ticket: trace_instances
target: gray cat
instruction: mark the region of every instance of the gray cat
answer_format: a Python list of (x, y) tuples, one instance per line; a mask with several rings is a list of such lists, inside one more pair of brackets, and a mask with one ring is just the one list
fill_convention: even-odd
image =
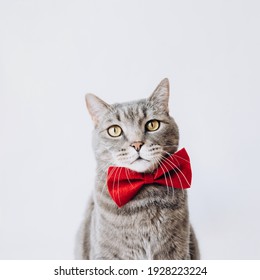
[(174, 120), (169, 114), (168, 104), (169, 96), (169, 80), (164, 78), (149, 98), (126, 103), (109, 105), (91, 93), (86, 95), (86, 104), (95, 126), (93, 137), (93, 142), (97, 165), (96, 181), (93, 195), (89, 203), (86, 216), (81, 229), (80, 255), (82, 259), (110, 259), (139, 260), (143, 259), (158, 260), (199, 259), (199, 252), (196, 238), (189, 221), (187, 198), (186, 190), (167, 187), (154, 184), (144, 187), (127, 203), (119, 208), (109, 194), (107, 187), (107, 171), (109, 166), (115, 166), (126, 167), (134, 171), (146, 173), (151, 173), (157, 168), (163, 158), (176, 152), (178, 148), (179, 138), (178, 128)]

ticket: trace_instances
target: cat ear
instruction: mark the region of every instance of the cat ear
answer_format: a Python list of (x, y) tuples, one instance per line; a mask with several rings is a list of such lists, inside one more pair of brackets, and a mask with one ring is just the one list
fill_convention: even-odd
[(160, 108), (169, 113), (168, 105), (169, 99), (169, 82), (168, 78), (164, 78), (160, 83), (149, 98), (148, 97), (148, 101), (152, 102), (154, 104), (158, 107), (162, 107)]
[(110, 105), (105, 102), (93, 94), (86, 94), (85, 97), (87, 108), (90, 114), (95, 125), (97, 125), (102, 118), (105, 112), (109, 110), (110, 109)]

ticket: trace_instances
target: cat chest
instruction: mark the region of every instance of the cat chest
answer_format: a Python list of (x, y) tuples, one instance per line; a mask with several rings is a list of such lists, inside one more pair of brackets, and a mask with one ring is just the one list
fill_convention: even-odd
[(162, 244), (171, 237), (168, 235), (171, 234), (169, 217), (167, 218), (170, 214), (156, 208), (150, 208), (145, 211), (131, 215), (116, 215), (106, 212), (99, 221), (97, 228), (97, 233), (100, 237), (100, 243), (107, 245), (109, 244), (111, 251), (115, 252), (115, 255), (119, 257), (119, 259), (154, 259), (156, 254), (162, 249)]
[(141, 215), (137, 215), (130, 220), (127, 221), (131, 223), (131, 225), (124, 228), (123, 227), (121, 232), (124, 232), (124, 236), (122, 236), (122, 244), (124, 244), (128, 254), (132, 255), (133, 258), (140, 259), (154, 259), (154, 254), (160, 250), (161, 245), (164, 241), (166, 237), (164, 232), (166, 232), (165, 227), (167, 227), (167, 223), (160, 215), (152, 213), (146, 213)]

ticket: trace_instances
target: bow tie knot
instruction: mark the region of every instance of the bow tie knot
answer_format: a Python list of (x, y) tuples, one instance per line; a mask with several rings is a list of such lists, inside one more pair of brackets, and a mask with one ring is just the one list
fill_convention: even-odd
[(151, 173), (144, 173), (144, 179), (143, 177), (144, 183), (146, 185), (154, 183), (154, 175)]
[(123, 167), (109, 167), (108, 172), (107, 181), (107, 185), (109, 193), (111, 197), (119, 207), (123, 206), (131, 200), (138, 192), (144, 185), (157, 184), (164, 186), (183, 189), (190, 188), (192, 175), (189, 156), (184, 148), (166, 158), (160, 163), (158, 168), (152, 173), (139, 173)]

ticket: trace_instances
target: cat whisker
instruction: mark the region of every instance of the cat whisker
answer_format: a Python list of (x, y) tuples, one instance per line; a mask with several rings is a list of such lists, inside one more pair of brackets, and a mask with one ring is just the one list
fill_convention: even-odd
[[(160, 162), (160, 166), (164, 172), (164, 176), (167, 183), (167, 178), (165, 174), (165, 169), (166, 171), (169, 175), (170, 183), (171, 181), (171, 186), (173, 186), (173, 181), (172, 183), (171, 175), (166, 165), (161, 161)], [(167, 186), (167, 194), (169, 194), (168, 190), (169, 188), (168, 184)]]
[[(183, 177), (189, 186), (191, 185), (185, 175), (177, 165), (176, 165), (167, 158), (168, 157), (163, 156), (163, 157), (167, 162), (167, 163), (175, 169), (177, 169)], [(179, 164), (178, 160), (176, 158), (177, 163)], [(190, 161), (186, 160), (185, 161), (189, 162)], [(171, 156), (170, 154), (166, 152), (168, 154)], [(185, 160), (183, 158), (181, 159)], [(181, 158), (180, 156), (179, 158)]]
[(101, 191), (100, 196), (102, 196), (104, 191), (107, 187), (107, 180), (108, 180), (114, 175), (115, 175), (114, 178), (115, 176), (113, 183), (113, 187), (114, 189), (115, 179), (119, 170), (118, 168), (113, 166), (111, 171), (109, 175), (106, 174), (108, 173), (105, 173), (105, 176), (108, 176), (104, 183), (102, 187), (101, 186)]
[[(187, 159), (182, 157), (178, 155), (175, 155), (175, 157), (177, 157), (187, 162), (189, 162)], [(164, 152), (170, 156), (172, 155), (168, 152), (164, 150)], [(175, 145), (171, 146), (162, 146), (165, 147), (174, 147)], [(178, 145), (175, 146), (178, 147)]]
[(102, 187), (101, 193), (101, 197), (103, 195), (103, 191), (107, 188), (107, 181), (108, 180), (111, 178), (111, 175), (112, 177), (116, 169), (116, 167), (112, 167), (112, 168), (111, 172), (108, 176), (106, 172), (105, 175), (106, 177), (107, 175), (107, 180), (106, 180), (105, 181), (105, 182)]
[(156, 171), (155, 178), (157, 176), (158, 172), (158, 166), (160, 166), (161, 155), (160, 154), (160, 158), (154, 158), (153, 160), (154, 164), (153, 162), (154, 166), (153, 170), (154, 169), (156, 169)]
[[(165, 173), (167, 172), (167, 168), (165, 171), (165, 169), (162, 165), (160, 159), (154, 159), (155, 163), (156, 161), (157, 166), (160, 166), (162, 168), (164, 177), (166, 182), (167, 191), (167, 195), (169, 195), (169, 188), (167, 178)], [(158, 168), (155, 175), (156, 178), (158, 172)]]
[(131, 182), (129, 178), (129, 172), (131, 172), (127, 169), (125, 169), (126, 171), (126, 176), (128, 181), (132, 188), (134, 187)]
[[(175, 155), (176, 158), (180, 158), (181, 159), (189, 163), (190, 161), (178, 155)], [(176, 160), (177, 160), (178, 159), (176, 159)]]
[[(175, 166), (172, 166), (173, 170), (175, 173), (180, 183), (182, 191), (184, 189), (183, 186), (182, 182), (178, 173), (177, 171), (176, 173)], [(169, 163), (168, 162), (168, 164), (169, 164)]]
[[(176, 165), (170, 161), (169, 160), (169, 159), (163, 156), (164, 159), (167, 163), (168, 164), (173, 168), (173, 170), (175, 173), (176, 174), (181, 186), (183, 197), (184, 195), (184, 189), (182, 183), (182, 182), (178, 173), (178, 171), (177, 173), (178, 170), (180, 173), (186, 181), (189, 186), (190, 186), (190, 184), (186, 177), (180, 169), (179, 169), (177, 165)], [(177, 171), (176, 171), (176, 170), (177, 168)]]
[(121, 167), (119, 167), (119, 173), (117, 185), (117, 188), (118, 192), (117, 190), (118, 195), (118, 199), (121, 205), (120, 194), (120, 176), (123, 168)]

